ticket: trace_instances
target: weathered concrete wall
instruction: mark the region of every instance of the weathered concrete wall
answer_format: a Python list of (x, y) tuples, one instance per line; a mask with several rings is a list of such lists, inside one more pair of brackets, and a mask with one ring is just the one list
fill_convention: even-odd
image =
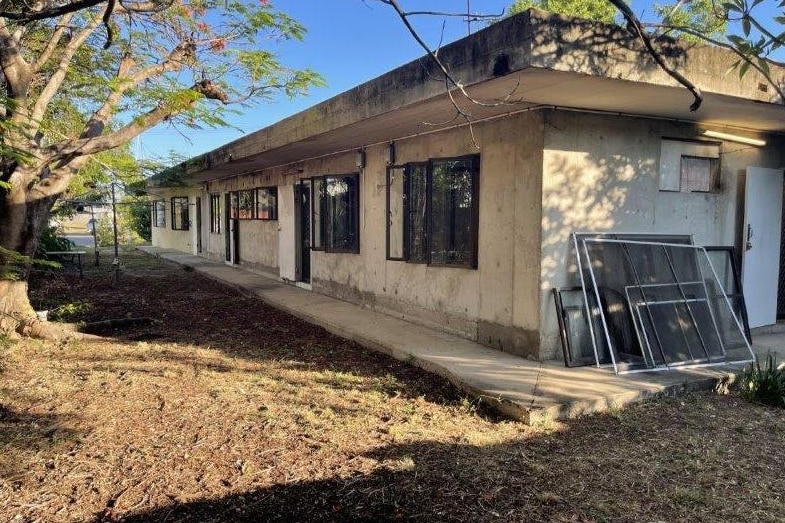
[[(195, 205), (196, 197), (201, 195), (199, 188), (185, 187), (176, 188), (160, 188), (155, 190), (155, 200), (165, 200), (165, 227), (152, 227), (152, 245), (173, 249), (189, 253), (196, 254), (196, 241), (195, 231), (196, 223), (195, 219), (196, 213)], [(190, 225), (189, 230), (172, 230), (171, 197), (188, 197)], [(208, 225), (204, 223), (204, 213), (203, 216), (203, 226)]]
[(541, 312), (541, 358), (560, 358), (560, 344), (551, 288), (578, 284), (571, 232), (578, 231), (656, 232), (693, 235), (696, 245), (731, 245), (736, 244), (739, 212), (737, 181), (740, 173), (748, 166), (777, 167), (781, 165), (781, 156), (775, 144), (762, 148), (727, 142), (721, 145), (721, 172), (720, 189), (713, 193), (660, 192), (659, 187), (660, 145), (662, 138), (700, 138), (694, 126), (662, 121), (567, 112), (550, 111), (546, 113), (544, 145), (542, 207), (542, 265), (540, 294)]
[[(203, 255), (213, 260), (225, 260), (227, 226), (225, 212), (226, 201), (229, 192), (264, 187), (276, 187), (287, 178), (279, 171), (268, 172), (234, 177), (224, 180), (210, 182), (202, 193), (204, 233)], [(260, 220), (252, 219), (250, 220), (239, 220), (239, 237), (240, 265), (250, 270), (279, 276), (279, 220)], [(209, 194), (221, 194), (221, 230), (218, 234), (210, 232)]]
[[(479, 269), (448, 268), (386, 260), (386, 236), (385, 145), (368, 148), (366, 167), (361, 174), (361, 254), (312, 252), (313, 290), (352, 301), (414, 321), (435, 326), (520, 355), (537, 355), (540, 214), (541, 120), (536, 112), (475, 125), (474, 131), (481, 153), (479, 201)], [(422, 162), (432, 158), (456, 157), (477, 152), (467, 128), (396, 141), (396, 163)], [(351, 165), (333, 165), (331, 160), (318, 167), (307, 165), (306, 170), (325, 173), (351, 172)], [(354, 162), (353, 153), (343, 161)]]

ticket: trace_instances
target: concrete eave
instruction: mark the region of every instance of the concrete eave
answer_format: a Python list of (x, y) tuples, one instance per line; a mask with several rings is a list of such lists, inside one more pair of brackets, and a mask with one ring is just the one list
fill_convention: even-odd
[[(718, 48), (689, 44), (679, 44), (669, 39), (657, 43), (670, 63), (704, 91), (704, 103), (697, 112), (689, 112), (692, 96), (653, 62), (641, 45), (622, 28), (568, 18), (533, 9), (505, 20), (442, 48), (438, 53), (455, 78), (465, 85), (475, 99), (492, 102), (507, 100), (503, 104), (477, 105), (456, 96), (464, 110), (479, 120), (525, 110), (556, 107), (678, 120), (704, 127), (726, 127), (764, 134), (785, 132), (785, 109), (761, 74), (751, 69), (741, 81), (735, 72), (727, 73), (736, 58), (734, 54)], [(440, 73), (431, 59), (423, 57), (290, 117), (173, 168), (180, 181), (191, 184), (243, 174), (462, 124), (448, 96)], [(785, 84), (785, 70), (772, 64), (772, 77)], [(150, 185), (167, 185), (153, 179)]]

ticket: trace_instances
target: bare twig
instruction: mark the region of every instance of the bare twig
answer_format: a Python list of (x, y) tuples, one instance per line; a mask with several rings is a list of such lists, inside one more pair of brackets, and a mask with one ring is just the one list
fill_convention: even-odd
[(701, 105), (703, 101), (703, 97), (700, 89), (680, 73), (667, 64), (661, 54), (654, 46), (650, 36), (637, 16), (627, 4), (624, 0), (607, 0), (620, 12), (627, 22), (627, 28), (630, 33), (639, 38), (650, 56), (662, 70), (691, 92), (693, 96), (693, 102), (690, 106), (690, 111), (696, 111)]

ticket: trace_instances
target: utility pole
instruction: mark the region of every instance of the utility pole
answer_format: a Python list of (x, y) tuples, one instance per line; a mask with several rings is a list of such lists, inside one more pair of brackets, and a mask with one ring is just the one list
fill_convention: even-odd
[(114, 267), (114, 283), (116, 286), (119, 282), (120, 274), (120, 265), (118, 245), (118, 238), (117, 219), (116, 206), (115, 183), (113, 180), (111, 183), (112, 208), (113, 220), (114, 257), (112, 264)]
[(99, 249), (97, 241), (97, 223), (95, 217), (94, 204), (90, 204), (91, 224), (92, 233), (94, 244), (94, 263), (97, 268), (99, 265)]

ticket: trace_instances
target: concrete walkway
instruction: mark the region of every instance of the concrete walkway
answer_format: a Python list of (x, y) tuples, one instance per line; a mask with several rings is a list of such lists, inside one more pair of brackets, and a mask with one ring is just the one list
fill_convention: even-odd
[(179, 252), (151, 247), (140, 247), (143, 251), (191, 268), (208, 277), (234, 287), (244, 294), (256, 296), (271, 305), (338, 335), (445, 377), (457, 387), (489, 404), (506, 415), (532, 424), (553, 418), (566, 418), (613, 408), (658, 395), (679, 393), (684, 390), (720, 388), (733, 380), (742, 367), (735, 366), (617, 375), (611, 371), (592, 367), (566, 368), (559, 362), (535, 362), (510, 355), (458, 337), (369, 310), (360, 306), (312, 292), (247, 270)]

